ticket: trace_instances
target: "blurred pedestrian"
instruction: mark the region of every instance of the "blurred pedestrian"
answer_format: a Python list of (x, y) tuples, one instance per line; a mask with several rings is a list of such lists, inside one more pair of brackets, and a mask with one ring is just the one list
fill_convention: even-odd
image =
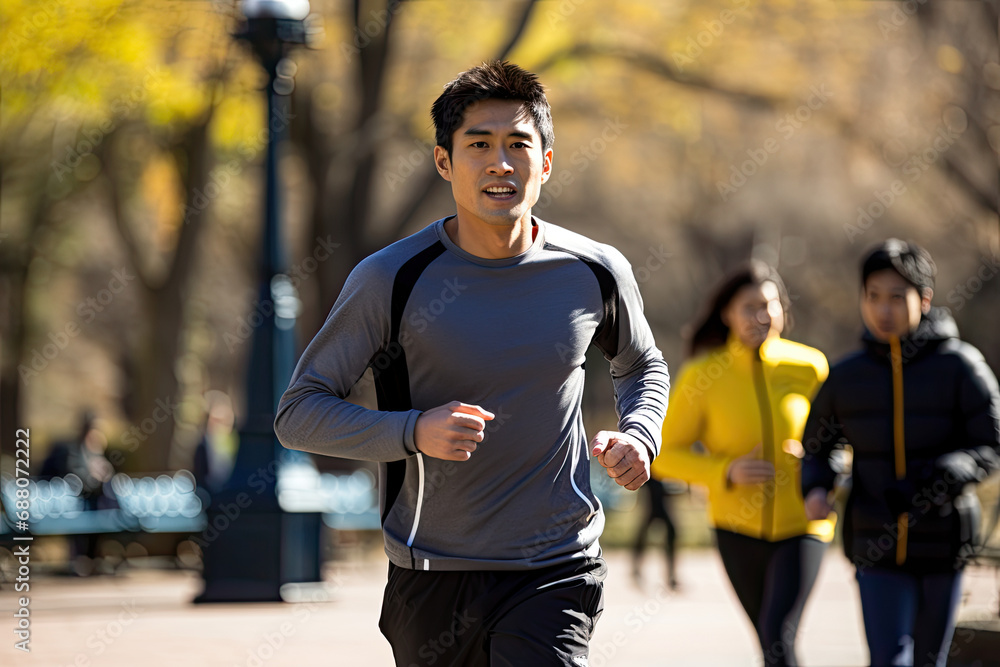
[(643, 514), (633, 545), (633, 578), (637, 585), (642, 586), (642, 562), (650, 529), (656, 522), (663, 522), (665, 530), (666, 581), (670, 590), (675, 591), (679, 589), (676, 567), (676, 553), (677, 531), (676, 522), (674, 517), (672, 497), (684, 492), (685, 487), (676, 481), (652, 479), (643, 485), (645, 500), (642, 510)]
[[(666, 366), (649, 330), (631, 267), (618, 251), (530, 214), (551, 171), (553, 134), (550, 108), (537, 76), (507, 62), (488, 62), (462, 73), (444, 89), (431, 108), (436, 130), (435, 167), (450, 184), (457, 211), (367, 258), (354, 269), (326, 321), (301, 358), (278, 408), (274, 429), (284, 447), (316, 453), (379, 462), (381, 523), (390, 564), (380, 623), (398, 665), (587, 665), (590, 639), (602, 610), (606, 568), (598, 541), (605, 522), (602, 506), (590, 487), (589, 453), (620, 486), (636, 491), (649, 477), (649, 462), (657, 453), (669, 382)], [(616, 431), (601, 431), (588, 443), (581, 412), (587, 349), (594, 344), (610, 363), (619, 419)], [(365, 409), (344, 399), (369, 366), (375, 379), (379, 410)]]
[(221, 490), (231, 474), (239, 444), (239, 437), (235, 427), (235, 415), (230, 397), (223, 392), (216, 390), (209, 390), (204, 397), (207, 412), (203, 435), (195, 450), (193, 465), (193, 473), (198, 487), (205, 490), (211, 495)]
[[(810, 398), (829, 372), (825, 356), (815, 349), (780, 338), (788, 323), (789, 299), (783, 281), (774, 269), (755, 260), (731, 273), (715, 291), (689, 342), (690, 359), (679, 371), (664, 424), (662, 452), (652, 465), (654, 478), (673, 477), (707, 486), (717, 548), (734, 590), (756, 631), (766, 665), (796, 665), (794, 642), (803, 608), (815, 581), (827, 543), (834, 534), (831, 520), (807, 521), (798, 482), (802, 431), (808, 414)], [(691, 450), (699, 442), (700, 451)]]
[(832, 511), (829, 495), (835, 474), (830, 457), (843, 440), (853, 449), (852, 484), (844, 512), (844, 549), (855, 566), (872, 665), (944, 666), (947, 662), (961, 588), (961, 571), (976, 547), (980, 516), (979, 503), (970, 487), (1000, 467), (1000, 397), (995, 376), (977, 349), (959, 339), (956, 324), (946, 309), (931, 307), (936, 269), (929, 252), (915, 244), (891, 238), (867, 253), (861, 265), (861, 314), (865, 326), (861, 349), (837, 363), (814, 401), (803, 439), (806, 450), (801, 482), (808, 515), (820, 519)]
[[(79, 481), (80, 489), (79, 494), (84, 512), (102, 509), (102, 503), (105, 499), (104, 484), (110, 480), (114, 473), (114, 467), (105, 454), (108, 444), (103, 422), (88, 408), (82, 415), (79, 428), (75, 437), (67, 441), (60, 441), (53, 444), (42, 464), (40, 478), (50, 480), (56, 477), (65, 479), (71, 476)], [(88, 531), (69, 536), (71, 570), (82, 577), (95, 573), (97, 566), (99, 535)], [(86, 529), (86, 514), (76, 524)]]

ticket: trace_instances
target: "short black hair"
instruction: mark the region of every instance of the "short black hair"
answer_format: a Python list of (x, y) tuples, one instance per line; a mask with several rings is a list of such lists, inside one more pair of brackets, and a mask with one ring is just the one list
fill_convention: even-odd
[(892, 269), (920, 292), (921, 296), (925, 296), (928, 290), (933, 290), (937, 268), (932, 258), (927, 250), (915, 243), (894, 238), (890, 238), (869, 250), (861, 264), (862, 290), (866, 287), (867, 279), (872, 273), (886, 269)]
[(432, 105), (431, 114), (435, 128), (437, 145), (444, 147), (451, 156), (453, 145), (453, 133), (461, 126), (466, 109), (474, 103), (490, 99), (522, 101), (524, 110), (533, 122), (541, 138), (543, 153), (554, 144), (554, 133), (550, 107), (537, 76), (509, 62), (496, 60), (484, 63), (459, 74), (456, 78), (445, 86), (443, 92)]

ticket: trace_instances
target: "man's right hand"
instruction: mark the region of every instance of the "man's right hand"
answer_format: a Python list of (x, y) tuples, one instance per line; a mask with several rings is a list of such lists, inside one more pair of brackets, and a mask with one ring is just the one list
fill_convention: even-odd
[(775, 469), (773, 464), (760, 458), (762, 446), (758, 444), (750, 453), (735, 459), (730, 463), (727, 473), (728, 480), (733, 484), (753, 484), (767, 482), (775, 477)]
[(479, 406), (454, 401), (423, 412), (417, 419), (414, 432), (414, 441), (418, 451), (433, 458), (456, 461), (466, 461), (477, 448), (479, 442), (483, 442), (486, 421), (494, 419), (495, 415)]

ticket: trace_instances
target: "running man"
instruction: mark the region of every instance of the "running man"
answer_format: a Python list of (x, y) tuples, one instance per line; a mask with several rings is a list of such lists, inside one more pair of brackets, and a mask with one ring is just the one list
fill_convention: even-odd
[[(325, 455), (379, 462), (381, 522), (390, 565), (379, 627), (391, 644), (397, 665), (586, 665), (589, 641), (603, 608), (604, 563), (598, 541), (605, 521), (601, 505), (589, 486), (589, 451), (625, 489), (635, 490), (648, 480), (650, 463), (658, 452), (669, 387), (668, 371), (642, 312), (642, 302), (628, 262), (617, 250), (531, 216), (531, 210), (552, 170), (554, 136), (549, 104), (536, 76), (508, 62), (490, 62), (461, 73), (434, 102), (431, 112), (436, 130), (435, 166), (452, 188), (457, 212), (364, 259), (352, 272), (325, 323), (302, 356), (279, 406), (274, 428), (284, 447)], [(619, 418), (616, 431), (600, 431), (588, 444), (581, 415), (585, 354), (593, 343), (610, 362)], [(379, 410), (361, 408), (344, 399), (369, 366), (374, 375)]]

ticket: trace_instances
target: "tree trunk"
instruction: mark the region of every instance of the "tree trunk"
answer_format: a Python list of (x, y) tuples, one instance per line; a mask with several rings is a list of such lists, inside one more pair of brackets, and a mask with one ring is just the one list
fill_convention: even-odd
[[(210, 172), (210, 150), (207, 132), (212, 110), (187, 131), (176, 151), (187, 203), (168, 275), (160, 285), (151, 285), (144, 276), (141, 281), (144, 286), (144, 330), (138, 350), (133, 351), (134, 365), (126, 383), (134, 388), (135, 395), (125, 398), (124, 408), (133, 424), (121, 442), (133, 460), (132, 465), (149, 472), (165, 471), (187, 463), (172, 456), (176, 407), (182, 398), (176, 369), (185, 324), (184, 305), (204, 225), (204, 217), (208, 204), (205, 194)], [(140, 278), (144, 275), (138, 250), (130, 240), (130, 223), (124, 217), (122, 188), (117, 188), (115, 211), (119, 226)]]

